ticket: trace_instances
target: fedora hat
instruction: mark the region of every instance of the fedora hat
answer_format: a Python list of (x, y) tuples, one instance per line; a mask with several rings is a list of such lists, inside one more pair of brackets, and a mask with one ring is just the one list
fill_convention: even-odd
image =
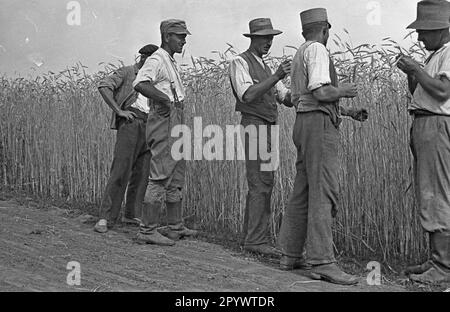
[(249, 22), (249, 27), (250, 33), (248, 33), (242, 34), (246, 37), (259, 36), (278, 35), (282, 33), (282, 31), (273, 29), (273, 27), (270, 19), (268, 18), (258, 18)]
[(450, 3), (445, 0), (423, 0), (418, 3), (417, 10), (417, 19), (411, 24), (407, 27), (408, 29), (425, 30), (433, 30), (449, 28), (450, 26)]
[(311, 24), (318, 23), (327, 23), (330, 29), (331, 25), (328, 20), (327, 12), (325, 8), (314, 8), (302, 12), (301, 11), (300, 16), (302, 27), (303, 28)]

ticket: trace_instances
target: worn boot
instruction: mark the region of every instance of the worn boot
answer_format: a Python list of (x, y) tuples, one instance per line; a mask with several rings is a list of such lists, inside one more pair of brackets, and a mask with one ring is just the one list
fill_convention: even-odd
[(331, 283), (343, 285), (354, 285), (358, 283), (358, 279), (356, 276), (350, 275), (344, 272), (334, 263), (329, 263), (331, 264), (326, 264), (314, 266), (311, 270), (311, 278), (316, 279), (321, 279), (327, 281)]
[(175, 240), (180, 239), (184, 237), (192, 237), (197, 235), (198, 233), (196, 230), (192, 230), (188, 228), (183, 224), (181, 207), (181, 201), (173, 203), (166, 202), (168, 221), (168, 226), (157, 229), (161, 234), (171, 239)]
[[(421, 264), (409, 266), (405, 269), (404, 273), (407, 275), (414, 274), (421, 274), (425, 272), (431, 268), (432, 266), (432, 261), (431, 256), (427, 261)], [(433, 254), (434, 250), (434, 246), (431, 237), (432, 237), (432, 233), (428, 233), (429, 237), (430, 255)]]
[(140, 244), (152, 244), (164, 246), (172, 246), (176, 243), (174, 241), (160, 234), (157, 230), (158, 225), (159, 221), (161, 204), (159, 203), (144, 203), (142, 207), (142, 214), (140, 228), (139, 232), (137, 236), (137, 242)]
[(430, 260), (432, 266), (428, 270), (421, 274), (414, 274), (410, 276), (410, 279), (417, 282), (428, 284), (433, 284), (446, 283), (450, 282), (450, 232), (435, 232), (431, 234), (431, 251), (432, 249), (431, 262)]

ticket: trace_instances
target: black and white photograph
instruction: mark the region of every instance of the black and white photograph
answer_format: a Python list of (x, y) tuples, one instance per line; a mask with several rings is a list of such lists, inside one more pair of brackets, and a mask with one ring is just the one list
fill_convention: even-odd
[(0, 0), (0, 292), (63, 292), (67, 293), (130, 292), (161, 294), (162, 311), (263, 309), (282, 312), (293, 293), (450, 293), (450, 0)]

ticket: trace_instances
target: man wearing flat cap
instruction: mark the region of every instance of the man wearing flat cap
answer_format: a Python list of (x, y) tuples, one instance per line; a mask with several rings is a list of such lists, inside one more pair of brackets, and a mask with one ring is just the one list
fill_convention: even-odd
[(159, 48), (155, 45), (149, 44), (139, 50), (140, 58), (139, 62), (131, 66), (126, 66), (118, 69), (110, 75), (100, 81), (98, 89), (104, 100), (112, 110), (111, 129), (117, 130), (117, 135), (110, 175), (100, 207), (99, 220), (93, 229), (101, 234), (108, 231), (108, 222), (111, 226), (118, 219), (122, 205), (123, 198), (126, 190), (125, 212), (121, 220), (125, 223), (136, 223), (135, 218), (140, 218), (142, 202), (147, 184), (150, 155), (145, 139), (145, 133), (148, 111), (148, 107), (139, 105), (136, 101), (137, 94), (132, 85), (138, 71), (142, 67), (146, 60), (150, 56)]
[[(189, 229), (183, 224), (182, 213), (182, 189), (184, 185), (185, 171), (185, 160), (175, 160), (170, 153), (173, 142), (171, 135), (171, 129), (175, 126), (183, 123), (183, 109), (185, 94), (185, 89), (181, 80), (179, 67), (173, 57), (175, 53), (181, 53), (186, 42), (186, 36), (190, 34), (184, 21), (176, 19), (170, 19), (161, 22), (160, 28), (162, 45), (152, 56), (148, 58), (138, 74), (133, 84), (136, 90), (140, 93), (136, 102), (149, 106), (149, 116), (147, 124), (147, 142), (151, 152), (149, 182), (145, 194), (140, 227), (137, 239), (139, 243), (145, 243), (169, 246), (175, 245), (174, 240), (187, 236), (194, 236), (197, 232)], [(163, 201), (166, 205), (168, 226), (158, 228), (161, 208)]]
[(399, 55), (398, 67), (407, 74), (410, 92), (414, 95), (408, 109), (413, 118), (410, 144), (414, 159), (414, 178), (417, 204), (419, 209), (421, 225), (429, 235), (430, 249), (430, 258), (425, 263), (407, 268), (406, 272), (412, 280), (424, 283), (439, 283), (450, 282), (450, 42), (450, 2), (441, 0), (426, 0), (418, 2), (417, 13), (417, 20), (407, 27), (416, 30), (418, 35), (418, 40), (422, 42), (427, 50), (431, 52), (423, 67), (411, 58), (403, 55)]
[(273, 37), (283, 32), (273, 29), (271, 20), (267, 18), (258, 18), (249, 22), (250, 33), (243, 34), (251, 40), (249, 49), (232, 60), (229, 68), (229, 72), (233, 93), (236, 99), (236, 111), (241, 112), (241, 124), (243, 128), (254, 127), (256, 132), (256, 137), (244, 136), (245, 144), (246, 170), (248, 189), (244, 219), (244, 249), (256, 253), (279, 256), (278, 252), (270, 244), (269, 222), (271, 210), (270, 206), (272, 189), (274, 184), (274, 172), (263, 170), (263, 163), (256, 147), (251, 148), (249, 141), (261, 143), (261, 139), (265, 141), (268, 150), (271, 150), (271, 128), (276, 124), (278, 116), (278, 102), (290, 107), (290, 93), (280, 80), (290, 73), (290, 61), (283, 62), (274, 73), (263, 60), (263, 56), (268, 53), (273, 41)]
[(349, 285), (358, 283), (356, 278), (343, 272), (336, 264), (333, 248), (332, 223), (337, 207), (339, 194), (338, 173), (339, 168), (338, 155), (340, 115), (346, 115), (363, 122), (367, 117), (367, 110), (345, 109), (339, 106), (339, 98), (354, 98), (357, 94), (357, 88), (355, 84), (344, 83), (339, 86), (335, 68), (326, 46), (331, 26), (328, 20), (326, 9), (314, 8), (300, 13), (305, 42), (299, 48), (293, 60), (291, 76), (292, 103), (297, 107), (297, 114), (293, 132), (294, 143), (297, 149), (296, 174), (294, 188), (283, 216), (279, 237), (279, 244), (282, 254), (280, 261), (280, 268), (286, 270), (301, 269), (310, 270), (312, 278), (326, 280), (333, 283)]

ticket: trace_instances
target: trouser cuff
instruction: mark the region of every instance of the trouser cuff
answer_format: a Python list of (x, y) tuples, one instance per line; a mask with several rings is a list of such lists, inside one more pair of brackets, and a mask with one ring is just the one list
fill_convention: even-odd
[(139, 232), (144, 235), (148, 235), (154, 233), (156, 230), (158, 226), (157, 224), (150, 225), (148, 226), (144, 226), (142, 223), (140, 226)]

